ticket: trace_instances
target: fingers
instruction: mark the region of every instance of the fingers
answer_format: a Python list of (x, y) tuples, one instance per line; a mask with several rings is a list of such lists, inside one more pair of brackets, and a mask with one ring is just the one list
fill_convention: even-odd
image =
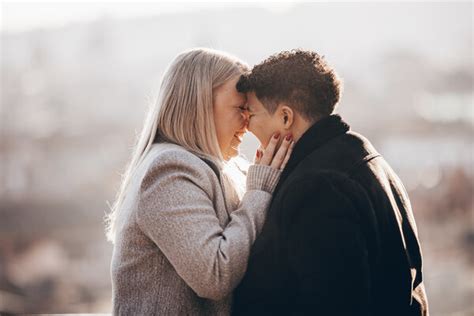
[(265, 165), (269, 165), (272, 161), (276, 147), (280, 138), (280, 133), (278, 132), (273, 135), (263, 153), (263, 155), (261, 159), (260, 164)]
[(290, 133), (282, 141), (280, 147), (276, 151), (280, 138), (280, 133), (278, 132), (273, 135), (265, 149), (259, 149), (254, 160), (256, 164), (260, 164), (270, 166), (273, 168), (282, 170), (284, 169), (291, 155), (294, 146), (294, 142)]
[(280, 170), (283, 170), (286, 166), (290, 157), (292, 152), (295, 145), (295, 142), (293, 141), (291, 141), (291, 143), (286, 153), (286, 155), (283, 161), (283, 162), (280, 167)]
[(292, 135), (288, 134), (284, 139), (281, 144), (281, 145), (273, 158), (272, 162), (271, 162), (270, 166), (276, 169), (281, 169), (281, 165), (282, 165), (287, 155), (288, 149), (289, 149), (292, 142)]
[(263, 150), (260, 148), (258, 148), (256, 152), (256, 154), (254, 158), (254, 164), (259, 164), (261, 163), (261, 159), (263, 155)]

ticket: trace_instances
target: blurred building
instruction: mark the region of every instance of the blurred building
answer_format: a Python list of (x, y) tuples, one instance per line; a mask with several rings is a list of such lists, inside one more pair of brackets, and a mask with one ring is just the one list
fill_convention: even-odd
[[(181, 50), (196, 46), (205, 46), (225, 50), (253, 64), (280, 50), (300, 47), (313, 49), (325, 55), (344, 80), (344, 91), (339, 110), (355, 129), (370, 138), (406, 184), (413, 202), (425, 256), (425, 276), (433, 315), (473, 315), (473, 286), (465, 279), (472, 278), (474, 234), (473, 225), (473, 110), (472, 3), (321, 3), (317, 4), (299, 4), (275, 11), (257, 7), (223, 8), (123, 20), (105, 16), (89, 23), (76, 23), (59, 28), (15, 33), (1, 33), (0, 180), (0, 311), (39, 312), (110, 312), (109, 264), (112, 245), (105, 243), (103, 217), (108, 210), (107, 201), (112, 202), (123, 171), (148, 106), (154, 101), (161, 76), (169, 62)], [(256, 139), (248, 134), (242, 146), (243, 153), (251, 158), (257, 145)]]

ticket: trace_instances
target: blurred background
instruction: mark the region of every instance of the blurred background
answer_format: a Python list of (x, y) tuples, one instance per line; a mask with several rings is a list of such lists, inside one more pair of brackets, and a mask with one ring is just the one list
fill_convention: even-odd
[[(252, 65), (273, 53), (294, 48), (312, 49), (325, 56), (344, 80), (344, 92), (338, 110), (354, 129), (368, 137), (401, 177), (410, 193), (424, 254), (424, 275), (432, 315), (474, 315), (473, 140), (474, 118), (473, 91), (473, 2), (444, 2), (248, 3), (158, 3), (96, 2), (26, 3), (1, 1), (0, 156), (0, 312), (73, 313), (111, 313), (111, 287), (109, 273), (112, 245), (105, 240), (103, 218), (113, 200), (137, 133), (140, 129), (148, 106), (154, 101), (161, 76), (169, 62), (182, 50), (197, 46), (211, 47), (235, 54)], [(252, 135), (246, 135), (241, 152), (251, 158), (258, 143)]]

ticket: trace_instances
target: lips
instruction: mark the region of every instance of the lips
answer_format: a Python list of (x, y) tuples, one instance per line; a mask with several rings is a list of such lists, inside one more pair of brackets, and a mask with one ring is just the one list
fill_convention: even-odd
[(234, 133), (234, 138), (235, 138), (240, 142), (242, 142), (243, 137), (244, 133), (236, 133), (235, 135)]

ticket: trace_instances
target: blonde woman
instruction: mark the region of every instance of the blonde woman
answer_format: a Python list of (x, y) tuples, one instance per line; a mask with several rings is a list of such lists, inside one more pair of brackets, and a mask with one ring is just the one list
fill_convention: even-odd
[(251, 247), (263, 225), (271, 195), (292, 150), (291, 136), (274, 135), (265, 149), (257, 151), (254, 164), (249, 167), (245, 178), (233, 158), (238, 156), (238, 148), (248, 120), (245, 95), (238, 92), (235, 86), (241, 75), (248, 70), (247, 66), (236, 58), (221, 52), (207, 49), (195, 49), (179, 54), (171, 64), (163, 77), (158, 99), (147, 118), (109, 219), (108, 236), (114, 245), (111, 269), (114, 315), (225, 315), (230, 313), (232, 292), (244, 275)]

